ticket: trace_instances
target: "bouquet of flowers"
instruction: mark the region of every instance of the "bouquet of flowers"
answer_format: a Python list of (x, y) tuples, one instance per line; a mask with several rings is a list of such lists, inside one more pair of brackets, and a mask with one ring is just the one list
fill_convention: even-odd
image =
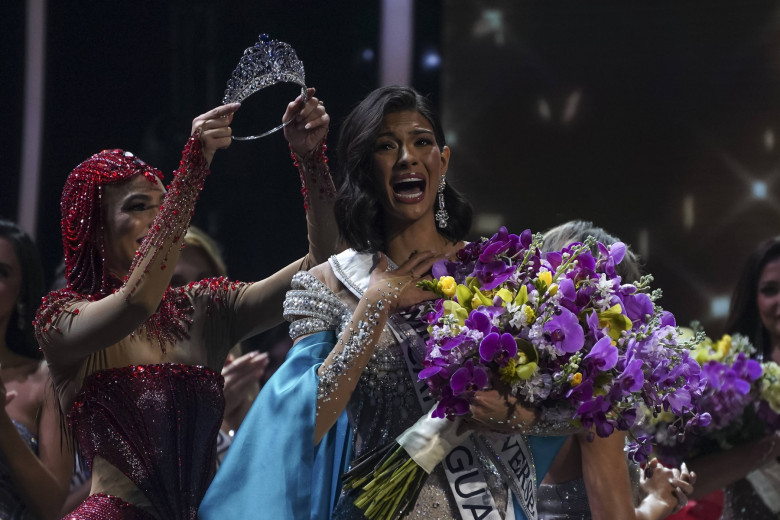
[[(458, 436), (446, 433), (462, 418), (467, 416), (476, 391), (495, 389), (516, 399), (520, 405), (536, 409), (544, 422), (594, 430), (600, 436), (609, 436), (615, 429), (630, 430), (642, 405), (657, 412), (668, 411), (682, 421), (706, 422), (708, 418), (697, 413), (694, 403), (700, 394), (700, 367), (691, 353), (691, 344), (679, 338), (673, 316), (655, 304), (661, 293), (650, 289), (650, 275), (633, 284), (624, 282), (615, 270), (625, 255), (625, 244), (602, 245), (591, 238), (555, 252), (541, 253), (542, 237), (527, 230), (517, 236), (502, 228), (491, 238), (471, 243), (457, 253), (456, 261), (442, 260), (432, 267), (433, 279), (419, 283), (439, 296), (427, 316), (429, 335), (423, 369), (418, 375), (438, 401), (429, 418), (439, 421), (441, 432), (432, 437), (457, 445)], [(351, 474), (346, 487), (363, 487), (362, 505), (381, 511), (382, 495), (419, 478), (419, 468), (408, 460), (416, 456), (400, 448), (386, 454), (380, 472)], [(633, 444), (631, 454), (636, 461), (644, 460), (651, 450), (652, 436), (646, 435)], [(403, 467), (404, 477), (387, 469)]]
[(650, 420), (642, 428), (652, 431), (657, 443), (656, 450), (660, 460), (666, 464), (677, 465), (684, 459), (694, 457), (700, 453), (723, 450), (763, 437), (780, 427), (780, 369), (775, 362), (760, 362), (754, 359), (756, 350), (746, 337), (738, 335), (725, 335), (716, 341), (706, 338), (693, 347), (692, 355), (702, 366), (701, 379), (703, 392), (698, 404), (699, 409), (711, 415), (712, 421), (707, 424), (686, 424), (683, 428), (675, 418), (666, 414), (661, 414)]

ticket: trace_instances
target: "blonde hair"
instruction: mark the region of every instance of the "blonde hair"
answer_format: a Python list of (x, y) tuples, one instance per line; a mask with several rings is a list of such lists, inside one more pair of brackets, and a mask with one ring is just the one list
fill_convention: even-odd
[(191, 225), (188, 230), (185, 236), (184, 241), (187, 247), (198, 248), (205, 253), (212, 266), (215, 276), (227, 276), (227, 268), (218, 245), (211, 237), (198, 227)]

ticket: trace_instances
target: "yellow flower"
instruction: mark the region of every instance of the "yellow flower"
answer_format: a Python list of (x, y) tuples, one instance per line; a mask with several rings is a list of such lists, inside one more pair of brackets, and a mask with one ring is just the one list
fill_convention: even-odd
[(533, 376), (537, 369), (538, 354), (534, 346), (529, 342), (525, 340), (517, 340), (518, 351), (516, 357), (509, 360), (507, 364), (499, 369), (499, 375), (501, 380), (510, 385), (516, 384), (523, 380), (527, 380)]
[(452, 298), (456, 294), (456, 290), (457, 284), (455, 280), (452, 276), (444, 276), (439, 279), (438, 285), (442, 293), (448, 297)]
[(620, 333), (625, 330), (630, 330), (632, 326), (632, 323), (630, 319), (622, 313), (622, 308), (620, 304), (616, 304), (607, 310), (602, 312), (597, 313), (600, 327), (608, 327), (610, 338), (616, 340), (620, 338)]
[(526, 322), (528, 324), (532, 323), (536, 320), (536, 316), (533, 309), (529, 306), (528, 305), (524, 305), (521, 309), (524, 314), (525, 314)]
[(526, 303), (527, 303), (528, 299), (528, 293), (526, 285), (522, 285), (515, 298), (513, 303), (516, 305), (521, 306)]
[(582, 375), (580, 372), (576, 372), (571, 376), (570, 383), (573, 386), (577, 386), (582, 383)]
[(774, 362), (769, 361), (762, 364), (763, 372), (761, 379), (761, 392), (762, 398), (766, 400), (771, 408), (776, 413), (780, 413), (780, 367)]
[(457, 301), (464, 307), (469, 306), (473, 298), (473, 293), (466, 285), (460, 284), (456, 286), (456, 291)]
[(722, 358), (729, 354), (732, 346), (731, 341), (731, 336), (727, 334), (723, 334), (725, 335), (715, 344), (715, 350)]
[(513, 297), (512, 292), (504, 288), (500, 288), (496, 293), (503, 301), (505, 306), (507, 303), (512, 301)]
[(464, 308), (456, 302), (451, 300), (443, 300), (443, 315), (446, 316), (450, 315), (454, 317), (457, 321), (460, 326), (464, 326), (464, 325), (469, 313), (467, 309)]
[(538, 276), (538, 279), (544, 283), (546, 287), (550, 286), (552, 282), (552, 273), (549, 271), (543, 271), (545, 272), (541, 272)]
[(490, 306), (492, 305), (492, 300), (486, 296), (482, 294), (482, 293), (479, 289), (475, 289), (475, 293), (471, 303), (473, 309), (478, 309), (481, 305)]
[(515, 384), (530, 378), (537, 368), (537, 362), (531, 362), (523, 364), (518, 363), (515, 359), (510, 359), (508, 363), (499, 369), (499, 376), (502, 381), (508, 384)]
[(553, 284), (549, 286), (548, 291), (550, 294), (550, 295), (554, 296), (557, 292), (558, 288), (558, 285), (557, 284)]
[[(707, 337), (703, 341), (696, 345), (692, 352), (694, 358), (700, 365), (712, 360), (722, 362), (726, 356), (728, 356), (732, 348), (732, 339), (730, 335), (726, 334), (721, 339), (716, 342)], [(693, 331), (690, 331), (690, 337), (693, 337)]]

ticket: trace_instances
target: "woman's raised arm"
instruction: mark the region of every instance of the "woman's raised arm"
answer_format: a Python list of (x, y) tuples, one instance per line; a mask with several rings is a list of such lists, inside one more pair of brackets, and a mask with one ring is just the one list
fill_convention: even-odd
[[(194, 206), (209, 170), (210, 161), (215, 151), (230, 144), (230, 122), (238, 104), (217, 107), (193, 120), (194, 133), (185, 147), (180, 165), (163, 202), (131, 264), (129, 272), (121, 288), (107, 297), (95, 300), (93, 295), (82, 295), (66, 290), (50, 294), (44, 301), (36, 320), (36, 334), (52, 368), (57, 370), (76, 365), (92, 353), (112, 345), (131, 333), (156, 311), (168, 286), (180, 253), (182, 241), (194, 210)], [(105, 248), (111, 248), (111, 236), (105, 236)]]
[(339, 241), (339, 235), (333, 212), (335, 189), (327, 162), (325, 140), (328, 130), (330, 118), (322, 102), (314, 96), (315, 89), (309, 88), (305, 103), (300, 96), (289, 104), (281, 121), (295, 120), (284, 128), (284, 134), (288, 141), (293, 161), (300, 174), (306, 215), (309, 249), (307, 255), (295, 261), (266, 279), (253, 283), (239, 295), (236, 304), (236, 319), (230, 340), (234, 343), (268, 329), (282, 322), (282, 305), (294, 274), (299, 271), (309, 269), (324, 262), (332, 255), (343, 249)]

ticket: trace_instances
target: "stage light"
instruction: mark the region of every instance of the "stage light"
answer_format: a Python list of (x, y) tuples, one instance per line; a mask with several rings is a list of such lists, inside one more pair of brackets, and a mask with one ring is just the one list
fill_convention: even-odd
[(728, 316), (730, 305), (730, 296), (716, 296), (711, 299), (710, 304), (710, 311), (711, 317), (716, 318), (723, 318)]
[(446, 131), (445, 132), (445, 137), (447, 145), (450, 146), (457, 145), (458, 141), (458, 133), (452, 130), (448, 130)]
[(503, 46), (506, 40), (505, 35), (505, 29), (503, 16), (503, 12), (498, 9), (486, 9), (482, 11), (480, 18), (476, 20), (472, 30), (473, 36), (477, 38), (488, 36), (493, 36), (495, 44), (499, 46)]
[(694, 227), (695, 221), (695, 206), (694, 204), (695, 200), (693, 195), (688, 195), (683, 198), (683, 224), (686, 230), (690, 230)]
[(483, 235), (492, 235), (499, 227), (506, 225), (506, 219), (502, 214), (492, 213), (480, 213), (475, 215), (473, 230), (477, 233)]
[(441, 63), (441, 59), (439, 55), (436, 51), (431, 50), (424, 53), (422, 57), (422, 68), (425, 70), (433, 70), (438, 68)]
[(752, 194), (754, 198), (759, 199), (765, 199), (767, 196), (767, 184), (763, 181), (752, 181)]
[(537, 108), (539, 116), (542, 120), (547, 121), (551, 120), (551, 109), (549, 104), (546, 99), (540, 98), (537, 102)]

